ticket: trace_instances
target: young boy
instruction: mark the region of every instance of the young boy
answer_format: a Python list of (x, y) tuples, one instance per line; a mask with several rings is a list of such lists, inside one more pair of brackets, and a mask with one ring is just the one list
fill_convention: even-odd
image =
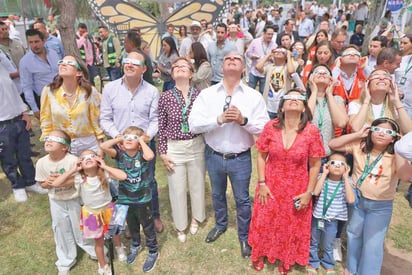
[(150, 180), (148, 166), (148, 162), (154, 158), (154, 153), (145, 142), (145, 137), (142, 129), (134, 126), (130, 126), (124, 131), (124, 135), (116, 137), (115, 139), (109, 140), (101, 144), (101, 149), (111, 157), (116, 159), (119, 168), (127, 173), (127, 179), (119, 182), (119, 191), (117, 203), (122, 204), (129, 205), (128, 213), (126, 218), (132, 238), (130, 249), (130, 253), (127, 258), (127, 263), (130, 264), (134, 262), (141, 248), (140, 225), (142, 225), (146, 240), (146, 245), (149, 251), (148, 255), (143, 266), (143, 272), (149, 272), (155, 267), (159, 254), (153, 220), (152, 209), (152, 191), (150, 185)]
[(40, 158), (36, 164), (36, 172), (35, 179), (43, 188), (48, 189), (50, 207), (57, 257), (56, 265), (61, 275), (67, 274), (72, 266), (76, 263), (77, 249), (76, 244), (88, 253), (92, 258), (96, 258), (93, 240), (83, 240), (80, 228), (80, 221), (81, 205), (78, 190), (74, 185), (74, 176), (56, 189), (53, 185), (54, 180), (61, 174), (71, 169), (77, 164), (78, 158), (68, 153), (70, 145), (70, 138), (64, 131), (58, 130), (54, 130), (45, 139), (44, 149), (49, 154)]
[[(346, 221), (348, 218), (347, 203), (353, 203), (356, 199), (350, 182), (349, 173), (350, 169), (346, 162), (345, 156), (340, 153), (333, 153), (329, 157), (329, 161), (323, 167), (323, 172), (317, 182), (314, 192), (315, 196), (321, 195), (314, 207), (312, 222), (312, 227), (309, 265), (307, 268), (307, 274), (318, 274), (317, 270), (321, 264), (325, 268), (328, 275), (337, 274), (334, 270), (334, 259), (333, 252), (334, 242), (337, 230), (338, 220)], [(319, 247), (323, 252), (322, 260), (318, 258)]]

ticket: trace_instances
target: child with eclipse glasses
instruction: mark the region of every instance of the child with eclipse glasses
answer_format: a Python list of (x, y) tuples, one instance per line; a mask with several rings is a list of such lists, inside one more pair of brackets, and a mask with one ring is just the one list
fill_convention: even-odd
[(119, 182), (119, 192), (117, 204), (129, 205), (126, 219), (128, 224), (131, 235), (131, 241), (130, 252), (127, 258), (127, 263), (130, 264), (134, 262), (141, 249), (140, 225), (142, 226), (144, 234), (146, 238), (146, 244), (149, 253), (143, 266), (143, 272), (149, 272), (154, 268), (159, 256), (157, 239), (154, 227), (152, 209), (152, 196), (150, 172), (148, 168), (148, 162), (154, 158), (154, 153), (144, 141), (149, 139), (144, 134), (143, 130), (134, 126), (130, 126), (124, 130), (123, 135), (107, 141), (101, 144), (101, 149), (109, 156), (116, 159), (118, 167), (127, 174), (127, 178)]
[[(348, 214), (347, 203), (354, 203), (355, 197), (351, 184), (349, 176), (350, 167), (347, 165), (345, 157), (342, 153), (335, 152), (330, 155), (327, 162), (323, 166), (323, 172), (318, 180), (314, 191), (314, 195), (319, 197), (314, 207), (312, 221), (312, 231), (311, 236), (309, 266), (307, 268), (308, 274), (318, 274), (317, 269), (322, 265), (326, 270), (326, 274), (337, 274), (334, 270), (334, 254), (333, 256), (334, 242), (339, 220), (348, 221)], [(322, 258), (319, 260), (319, 247), (323, 252)]]
[(56, 248), (57, 260), (55, 264), (60, 272), (68, 272), (72, 266), (76, 264), (77, 249), (76, 244), (89, 254), (92, 258), (96, 258), (94, 246), (94, 241), (83, 239), (80, 229), (80, 223), (81, 203), (78, 190), (75, 185), (74, 181), (74, 177), (68, 177), (64, 180), (56, 181), (59, 176), (76, 167), (78, 159), (77, 157), (69, 153), (71, 139), (64, 131), (58, 130), (53, 130), (45, 138), (44, 149), (48, 154), (37, 161), (35, 179), (43, 188), (48, 189), (52, 226)]

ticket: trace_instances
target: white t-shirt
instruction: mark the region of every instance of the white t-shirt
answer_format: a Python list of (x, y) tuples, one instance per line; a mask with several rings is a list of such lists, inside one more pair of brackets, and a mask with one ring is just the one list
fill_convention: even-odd
[[(58, 161), (54, 161), (50, 159), (49, 154), (39, 159), (36, 164), (36, 169), (35, 180), (38, 182), (42, 182), (46, 181), (49, 175), (53, 173), (57, 173), (62, 174), (67, 171), (69, 171), (77, 162), (78, 158), (68, 152), (65, 157)], [(56, 200), (70, 200), (78, 197), (79, 195), (77, 186), (76, 184), (70, 187), (66, 187), (50, 188), (48, 194), (51, 199)]]
[(89, 209), (98, 211), (107, 207), (110, 203), (112, 199), (110, 192), (109, 186), (105, 187), (102, 185), (100, 180), (97, 176), (93, 177), (87, 177), (84, 179), (81, 175), (75, 176), (75, 183), (80, 186), (80, 195), (85, 206)]

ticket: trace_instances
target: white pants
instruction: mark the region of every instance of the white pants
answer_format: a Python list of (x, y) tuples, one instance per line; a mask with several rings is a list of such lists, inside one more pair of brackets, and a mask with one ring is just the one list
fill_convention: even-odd
[(76, 244), (91, 256), (96, 258), (94, 240), (83, 240), (80, 228), (80, 215), (81, 207), (79, 198), (75, 199), (69, 200), (57, 200), (49, 199), (54, 237), (56, 245), (56, 252), (58, 260), (55, 263), (59, 271), (68, 271), (76, 263), (77, 249)]
[(96, 153), (98, 153), (99, 147), (98, 142), (96, 136), (90, 136), (88, 137), (82, 137), (74, 138), (71, 140), (70, 153), (71, 153), (76, 156), (79, 156), (83, 151), (87, 150), (91, 150), (95, 152)]
[(205, 221), (205, 159), (204, 150), (205, 146), (202, 135), (190, 140), (176, 141), (168, 141), (168, 148), (167, 155), (171, 158), (174, 163), (174, 172), (168, 174), (169, 195), (170, 199), (173, 219), (176, 229), (183, 232), (188, 226), (187, 201), (187, 182), (189, 187), (192, 214), (192, 218), (196, 219), (199, 223)]

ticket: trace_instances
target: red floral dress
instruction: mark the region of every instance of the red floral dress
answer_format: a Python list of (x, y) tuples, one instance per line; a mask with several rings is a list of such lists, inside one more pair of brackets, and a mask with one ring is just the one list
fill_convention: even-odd
[(269, 199), (266, 205), (261, 204), (258, 198), (259, 185), (256, 189), (254, 205), (248, 240), (252, 248), (252, 261), (257, 261), (259, 257), (266, 256), (271, 264), (280, 259), (286, 269), (297, 263), (304, 266), (308, 264), (310, 242), (312, 206), (298, 212), (294, 207), (293, 197), (307, 191), (309, 179), (308, 162), (309, 158), (320, 158), (325, 156), (324, 149), (318, 129), (313, 124), (308, 123), (302, 132), (298, 133), (294, 142), (288, 150), (284, 149), (281, 130), (275, 128), (273, 124), (275, 120), (271, 120), (265, 127), (256, 144), (257, 149), (262, 152), (268, 152), (268, 157), (265, 169), (266, 183), (275, 199)]

